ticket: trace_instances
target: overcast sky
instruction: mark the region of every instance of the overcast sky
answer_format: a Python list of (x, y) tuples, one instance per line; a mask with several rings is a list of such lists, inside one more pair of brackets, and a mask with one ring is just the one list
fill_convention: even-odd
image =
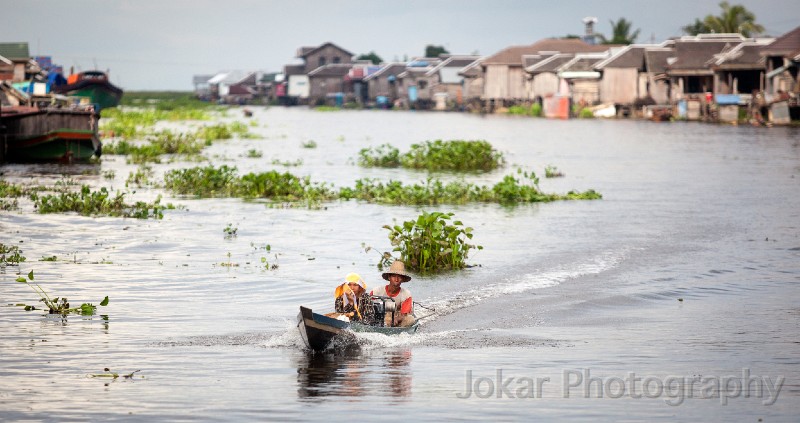
[[(511, 45), (527, 45), (543, 38), (584, 33), (582, 17), (597, 16), (596, 32), (611, 35), (610, 21), (624, 17), (641, 30), (637, 42), (660, 42), (668, 38), (682, 35), (681, 27), (709, 14), (719, 14), (719, 0), (551, 0), (547, 1), (521, 0), (222, 0), (0, 0), (0, 42), (29, 42), (31, 55), (47, 55), (68, 70), (110, 69), (111, 81), (127, 90), (192, 90), (192, 75), (238, 69), (280, 72), (284, 64), (297, 62), (296, 53), (299, 46), (315, 46), (330, 41), (357, 55), (373, 51), (387, 61), (422, 55), (427, 44), (442, 45), (452, 53), (489, 55)], [(742, 4), (754, 13), (769, 35), (780, 35), (800, 26), (800, 0), (732, 0), (731, 4)]]

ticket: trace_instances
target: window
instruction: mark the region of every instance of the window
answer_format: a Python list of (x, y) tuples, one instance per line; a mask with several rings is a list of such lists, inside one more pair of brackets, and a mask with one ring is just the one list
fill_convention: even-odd
[(341, 63), (340, 62), (340, 57), (336, 56), (334, 56), (332, 60), (332, 63), (337, 64)]
[(324, 66), (326, 63), (326, 58), (324, 56), (320, 56), (318, 60), (319, 60), (319, 66)]
[(419, 81), (419, 83), (418, 84), (420, 89), (425, 89), (427, 86), (427, 81)]

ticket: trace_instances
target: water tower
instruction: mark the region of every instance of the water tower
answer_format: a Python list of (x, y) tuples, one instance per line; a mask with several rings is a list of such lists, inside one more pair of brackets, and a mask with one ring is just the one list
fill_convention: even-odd
[(585, 34), (582, 38), (584, 42), (588, 44), (595, 45), (596, 43), (596, 36), (594, 33), (594, 25), (597, 21), (597, 17), (585, 17), (582, 21), (585, 25)]

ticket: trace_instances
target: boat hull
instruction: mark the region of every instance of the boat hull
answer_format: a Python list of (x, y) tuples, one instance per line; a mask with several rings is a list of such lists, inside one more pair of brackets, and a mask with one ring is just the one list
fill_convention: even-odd
[(302, 338), (307, 347), (315, 351), (321, 351), (326, 349), (330, 345), (332, 341), (339, 339), (346, 343), (354, 341), (355, 337), (354, 333), (361, 332), (380, 333), (386, 335), (394, 335), (404, 333), (414, 333), (418, 328), (418, 323), (408, 327), (382, 327), (366, 325), (355, 322), (351, 323), (338, 320), (321, 314), (315, 313), (310, 309), (301, 306), (298, 316), (298, 326)]
[(5, 159), (10, 162), (26, 162), (53, 161), (68, 162), (85, 160), (101, 154), (101, 144), (97, 135), (97, 120), (95, 114), (90, 110), (45, 109), (28, 108), (16, 111), (7, 109), (3, 109), (2, 120), (4, 131), (0, 136), (4, 137), (6, 146)]

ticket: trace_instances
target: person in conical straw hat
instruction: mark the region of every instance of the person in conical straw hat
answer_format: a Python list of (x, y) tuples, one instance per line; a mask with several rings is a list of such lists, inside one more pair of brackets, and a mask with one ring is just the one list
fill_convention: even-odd
[(352, 321), (358, 321), (367, 324), (374, 324), (375, 316), (375, 311), (369, 294), (367, 291), (367, 286), (363, 279), (356, 273), (350, 273), (345, 276), (344, 282), (335, 289), (335, 312), (346, 315)]
[(408, 282), (412, 279), (405, 269), (404, 263), (399, 260), (395, 260), (391, 265), (387, 271), (382, 274), (383, 279), (387, 280), (390, 283), (381, 287), (374, 288), (371, 292), (372, 296), (388, 297), (394, 300), (385, 302), (388, 307), (394, 306), (394, 313), (387, 309), (385, 320), (385, 326), (412, 326), (416, 320), (413, 313), (413, 301), (411, 293), (408, 289), (401, 286), (402, 283)]

